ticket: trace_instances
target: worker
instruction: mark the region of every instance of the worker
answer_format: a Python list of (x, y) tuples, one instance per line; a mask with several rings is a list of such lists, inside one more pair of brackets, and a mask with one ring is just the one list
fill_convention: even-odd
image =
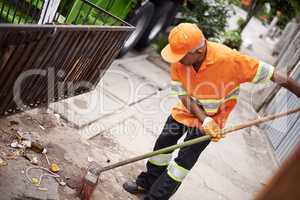
[[(200, 137), (206, 134), (210, 135), (211, 141), (216, 142), (224, 137), (221, 132), (229, 115), (236, 105), (241, 84), (246, 82), (261, 83), (271, 80), (286, 88), (299, 97), (300, 95), (300, 86), (297, 82), (286, 76), (281, 74), (271, 65), (248, 56), (242, 54), (223, 45), (206, 40), (202, 32), (195, 24), (187, 23), (181, 23), (172, 29), (168, 38), (169, 44), (162, 50), (161, 54), (163, 59), (171, 64), (171, 77), (172, 93), (179, 97), (180, 101), (172, 110), (171, 114), (168, 118), (163, 129), (154, 146), (154, 150), (156, 150), (176, 144), (179, 139), (186, 133), (185, 141)], [(172, 152), (155, 156), (149, 159), (146, 165), (147, 170), (139, 175), (135, 181), (130, 181), (123, 184), (123, 188), (128, 192), (133, 194), (142, 193), (146, 194), (144, 200), (166, 200), (170, 198), (179, 187), (184, 179), (195, 164), (202, 151), (209, 145), (210, 141), (204, 141), (204, 142), (180, 149), (177, 157), (172, 161)]]

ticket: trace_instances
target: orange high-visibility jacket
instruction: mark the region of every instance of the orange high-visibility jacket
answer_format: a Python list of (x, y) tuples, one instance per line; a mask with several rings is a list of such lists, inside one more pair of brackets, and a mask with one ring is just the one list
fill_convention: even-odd
[[(240, 84), (247, 82), (260, 83), (265, 82), (271, 78), (275, 68), (273, 66), (248, 56), (244, 55), (221, 44), (211, 42), (207, 42), (207, 55), (198, 72), (194, 70), (193, 66), (187, 66), (177, 63), (171, 65), (172, 95), (190, 95), (205, 112), (207, 116), (211, 116), (223, 129), (226, 120), (236, 104), (239, 92)], [(187, 126), (200, 128), (202, 124), (200, 120), (186, 109), (180, 101), (172, 110), (172, 115), (175, 120)]]

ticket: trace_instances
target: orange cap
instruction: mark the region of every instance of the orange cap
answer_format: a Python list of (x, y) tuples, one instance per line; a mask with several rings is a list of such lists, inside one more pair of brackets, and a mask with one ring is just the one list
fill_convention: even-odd
[(164, 60), (170, 63), (174, 63), (178, 62), (190, 51), (198, 47), (202, 44), (204, 40), (204, 36), (202, 32), (198, 27), (196, 24), (186, 23), (181, 23), (172, 29), (170, 33), (168, 38), (169, 44), (162, 50), (161, 55)]

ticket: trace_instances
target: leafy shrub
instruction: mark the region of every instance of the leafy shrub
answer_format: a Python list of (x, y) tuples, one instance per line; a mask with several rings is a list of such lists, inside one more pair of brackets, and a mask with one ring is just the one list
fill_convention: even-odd
[(208, 39), (215, 38), (219, 38), (222, 34), (224, 31), (227, 24), (227, 20), (229, 16), (229, 7), (227, 1), (221, 0), (215, 0), (211, 1), (205, 0), (192, 0), (190, 1), (191, 5), (189, 6), (185, 6), (182, 13), (185, 21), (188, 22), (197, 24), (200, 27), (204, 34)]
[(238, 28), (240, 31), (242, 27), (245, 22), (245, 21), (246, 20), (241, 17), (239, 17), (237, 21)]
[(239, 50), (242, 43), (241, 32), (238, 30), (229, 30), (231, 31), (226, 31), (224, 34), (224, 39), (223, 44), (231, 48)]

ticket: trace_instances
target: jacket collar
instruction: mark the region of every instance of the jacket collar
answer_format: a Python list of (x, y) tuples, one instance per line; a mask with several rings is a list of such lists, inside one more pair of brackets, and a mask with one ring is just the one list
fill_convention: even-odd
[(205, 69), (211, 65), (215, 63), (215, 52), (212, 46), (212, 43), (208, 41), (207, 42), (207, 50), (206, 57), (203, 63), (201, 64), (204, 66), (201, 66), (200, 70), (204, 70)]

